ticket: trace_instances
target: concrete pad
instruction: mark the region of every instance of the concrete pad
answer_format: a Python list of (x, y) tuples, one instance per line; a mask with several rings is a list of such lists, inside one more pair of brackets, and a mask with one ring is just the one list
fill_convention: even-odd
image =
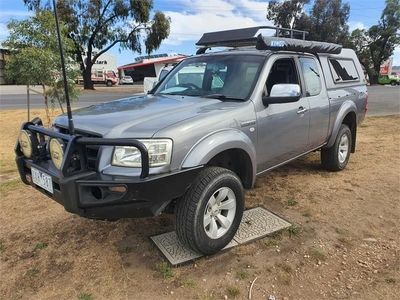
[[(256, 208), (250, 209), (244, 212), (241, 224), (234, 238), (223, 250), (226, 250), (241, 244), (247, 243), (258, 239), (277, 231), (291, 226), (292, 224), (261, 207)], [(151, 237), (151, 239), (167, 259), (172, 265), (177, 265), (185, 263), (201, 257), (202, 255), (192, 251), (184, 246), (179, 240), (175, 232), (174, 231)]]

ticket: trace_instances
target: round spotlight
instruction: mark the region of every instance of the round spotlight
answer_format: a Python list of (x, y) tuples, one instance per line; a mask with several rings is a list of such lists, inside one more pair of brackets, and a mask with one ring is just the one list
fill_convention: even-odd
[(31, 158), (34, 153), (37, 149), (38, 141), (36, 135), (34, 134), (29, 130), (21, 130), (19, 136), (19, 142), (20, 148), (25, 157), (30, 158)]
[(54, 164), (57, 169), (61, 169), (61, 167), (64, 157), (64, 150), (65, 146), (64, 142), (60, 139), (52, 138), (50, 141), (50, 155), (52, 160)]

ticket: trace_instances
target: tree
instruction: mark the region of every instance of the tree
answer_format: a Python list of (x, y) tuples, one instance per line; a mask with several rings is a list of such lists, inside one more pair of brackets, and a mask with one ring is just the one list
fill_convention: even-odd
[[(118, 44), (120, 49), (127, 49), (141, 53), (143, 36), (145, 33), (144, 42), (148, 54), (159, 48), (162, 41), (168, 37), (170, 28), (170, 18), (158, 11), (155, 12), (152, 19), (150, 21), (150, 14), (153, 7), (153, 0), (86, 0), (59, 0), (57, 6), (61, 20), (68, 26), (69, 33), (68, 36), (73, 40), (78, 61), (80, 65), (84, 82), (84, 89), (93, 89), (93, 84), (91, 80), (91, 73), (92, 67), (98, 57)], [(30, 10), (50, 9), (51, 5), (50, 0), (23, 0)], [(87, 54), (87, 59), (86, 64), (83, 58)]]
[(356, 52), (369, 77), (371, 83), (376, 84), (377, 82), (381, 64), (393, 54), (395, 47), (400, 45), (400, 37), (399, 33), (400, 27), (400, 0), (386, 0), (386, 5), (381, 15), (378, 25), (371, 26), (368, 30), (363, 30), (357, 29), (353, 31), (346, 46), (353, 48)]
[[(5, 76), (18, 84), (29, 85), (41, 85), (48, 125), (50, 124), (48, 97), (54, 105), (55, 98), (59, 101), (61, 109), (65, 98), (63, 87), (59, 82), (62, 81), (61, 68), (61, 63), (56, 32), (56, 26), (54, 17), (50, 11), (42, 11), (23, 21), (11, 20), (7, 25), (9, 32), (9, 37), (1, 44), (11, 50), (11, 54), (5, 66)], [(72, 51), (74, 46), (71, 40), (65, 38), (67, 28), (60, 23), (60, 29), (64, 34), (62, 41), (64, 51), (68, 62), (67, 67), (67, 75), (68, 79), (73, 80), (79, 72), (79, 68), (76, 63), (72, 60)], [(69, 87), (69, 93), (71, 102), (78, 97), (79, 92), (75, 86), (71, 84)]]
[(311, 40), (343, 44), (348, 35), (348, 27), (347, 22), (350, 11), (350, 6), (347, 4), (342, 4), (342, 0), (315, 0), (313, 5), (309, 13), (304, 12), (304, 6), (310, 3), (310, 0), (287, 0), (280, 2), (277, 0), (271, 0), (268, 5), (268, 11), (267, 18), (273, 21), (276, 26), (287, 27), (308, 31), (309, 33), (305, 39)]
[(287, 0), (282, 2), (278, 0), (270, 0), (267, 6), (268, 13), (267, 14), (267, 19), (273, 21), (275, 26), (286, 28), (293, 28), (297, 20), (301, 17), (303, 10), (304, 5), (308, 4), (311, 0)]

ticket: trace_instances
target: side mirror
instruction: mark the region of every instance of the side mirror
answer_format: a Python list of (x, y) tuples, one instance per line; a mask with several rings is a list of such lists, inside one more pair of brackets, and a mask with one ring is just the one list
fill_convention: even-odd
[(264, 105), (267, 106), (270, 104), (284, 103), (288, 103), (295, 102), (299, 100), (301, 96), (300, 87), (298, 84), (275, 84), (272, 88), (269, 96), (264, 96), (262, 99)]

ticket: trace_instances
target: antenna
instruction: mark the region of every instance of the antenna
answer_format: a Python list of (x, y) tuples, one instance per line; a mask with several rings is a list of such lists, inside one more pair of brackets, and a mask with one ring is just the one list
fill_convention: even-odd
[(74, 134), (74, 126), (73, 122), (72, 115), (68, 90), (68, 84), (66, 74), (63, 51), (62, 47), (61, 36), (59, 26), (56, 4), (55, 0), (53, 0), (54, 13), (55, 17), (57, 33), (59, 47), (61, 62), (63, 78), (64, 89), (65, 93), (67, 109), (68, 123), (70, 136)]

